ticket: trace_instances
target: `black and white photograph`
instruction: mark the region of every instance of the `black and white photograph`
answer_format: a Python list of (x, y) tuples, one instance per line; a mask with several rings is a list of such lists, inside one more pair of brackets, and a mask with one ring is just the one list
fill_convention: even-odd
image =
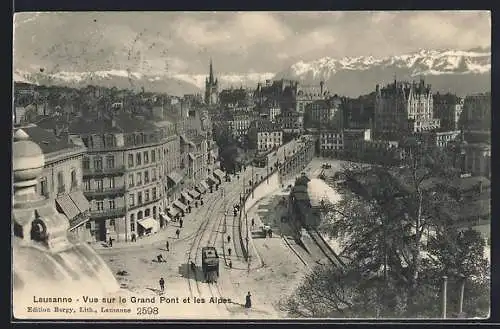
[(12, 249), (12, 318), (19, 320), (161, 320), (428, 319), (486, 319), (490, 318), (491, 126), (491, 11), (453, 11), (149, 11), (17, 12), (13, 21), (12, 183), (11, 241)]

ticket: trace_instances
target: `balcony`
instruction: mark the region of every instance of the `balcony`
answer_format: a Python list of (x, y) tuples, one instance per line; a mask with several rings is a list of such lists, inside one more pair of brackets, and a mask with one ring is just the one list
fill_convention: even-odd
[(125, 215), (125, 207), (121, 207), (113, 209), (94, 210), (90, 212), (90, 215), (93, 220), (97, 219), (108, 218), (113, 218), (123, 216)]
[(103, 168), (95, 169), (97, 168), (87, 169), (83, 169), (83, 175), (84, 177), (91, 176), (95, 177), (96, 176), (103, 176), (120, 175), (126, 172), (126, 167), (124, 166), (116, 166), (112, 168)]
[(123, 195), (125, 192), (125, 187), (121, 186), (122, 187), (106, 188), (101, 189), (97, 190), (94, 190), (84, 191), (84, 194), (87, 199), (91, 199), (108, 196), (113, 195)]

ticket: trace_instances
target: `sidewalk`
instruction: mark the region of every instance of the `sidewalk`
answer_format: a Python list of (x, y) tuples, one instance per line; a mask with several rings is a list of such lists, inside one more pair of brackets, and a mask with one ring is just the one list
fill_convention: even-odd
[[(199, 218), (203, 218), (204, 214), (211, 203), (219, 198), (221, 189), (224, 189), (224, 193), (228, 196), (238, 192), (242, 184), (242, 180), (249, 180), (251, 175), (250, 167), (237, 179), (231, 176), (231, 182), (227, 182), (223, 181), (218, 191), (212, 193), (208, 192), (203, 195), (204, 205), (197, 208), (193, 207), (191, 213), (186, 214), (183, 218), (184, 223), (180, 239), (176, 239), (175, 232), (179, 227), (179, 222), (169, 221), (166, 227), (162, 228), (156, 233), (137, 238), (136, 242), (126, 241), (113, 241), (112, 247), (109, 247), (107, 243), (102, 241), (90, 244), (97, 252), (101, 253), (110, 252), (118, 250), (129, 250), (154, 246), (165, 246), (166, 239), (169, 239), (171, 248), (177, 241), (183, 241), (190, 238), (194, 238), (194, 233), (199, 226), (198, 224), (192, 225), (193, 222), (197, 222)], [(254, 173), (260, 173), (261, 168), (254, 168)]]

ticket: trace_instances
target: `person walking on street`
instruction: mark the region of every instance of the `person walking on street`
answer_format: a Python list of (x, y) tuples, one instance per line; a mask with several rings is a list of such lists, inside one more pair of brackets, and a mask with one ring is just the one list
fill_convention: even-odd
[(251, 295), (249, 291), (246, 297), (245, 308), (251, 308)]
[(231, 256), (231, 253), (232, 249), (230, 248), (228, 248), (228, 255)]
[(132, 235), (132, 242), (136, 242), (136, 236), (134, 232)]
[(228, 235), (227, 238), (227, 242), (230, 243), (231, 239), (230, 235)]
[(251, 225), (253, 228), (255, 223), (254, 222), (254, 218), (252, 218), (251, 221)]
[(180, 234), (180, 230), (178, 228), (175, 233), (176, 233), (177, 239), (178, 239)]
[(163, 293), (164, 291), (164, 282), (165, 284), (163, 277), (161, 277), (159, 281), (160, 289)]
[(231, 270), (232, 266), (232, 262), (233, 261), (229, 260), (229, 267)]
[(166, 250), (169, 251), (169, 242), (167, 239), (166, 244)]
[(109, 246), (112, 247), (113, 243), (113, 241), (111, 237), (109, 239)]
[(183, 226), (183, 219), (180, 219), (179, 222), (179, 227), (182, 228)]

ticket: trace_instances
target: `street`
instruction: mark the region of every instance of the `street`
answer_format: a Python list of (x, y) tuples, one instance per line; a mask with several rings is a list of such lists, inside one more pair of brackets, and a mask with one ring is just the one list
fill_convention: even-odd
[[(248, 189), (248, 181), (257, 175), (266, 176), (266, 168), (247, 168), (239, 177), (231, 176), (231, 182), (223, 182), (218, 190), (204, 195), (204, 203), (185, 216), (180, 236), (176, 238), (175, 232), (179, 227), (178, 222), (170, 222), (167, 227), (156, 234), (139, 240), (135, 243), (130, 243), (97, 250), (114, 272), (127, 271), (126, 275), (117, 275), (120, 285), (132, 295), (145, 296), (187, 297), (200, 302), (188, 304), (168, 304), (168, 308), (162, 308), (158, 318), (279, 318), (284, 316), (279, 310), (279, 301), (296, 287), (305, 273), (322, 257), (317, 250), (310, 255), (298, 246), (293, 247), (294, 243), (291, 230), (287, 231), (286, 223), (281, 223), (280, 219), (287, 209), (279, 202), (288, 196), (287, 186), (294, 183), (294, 179), (282, 183), (284, 187), (272, 190), (247, 211), (248, 220), (254, 218), (256, 228), (263, 224), (270, 225), (275, 233), (272, 238), (250, 238), (249, 246), (252, 257), (249, 265), (244, 259), (238, 235), (239, 216), (233, 215), (233, 205), (238, 203), (243, 189)], [(201, 264), (201, 247), (214, 246), (219, 256), (220, 276), (217, 283), (209, 284), (205, 282)], [(309, 177), (317, 176), (321, 171), (322, 160), (314, 159), (307, 167), (305, 171)], [(247, 291), (252, 293), (252, 309), (247, 309), (243, 307)], [(158, 282), (163, 277), (165, 281), (165, 293), (161, 292)], [(229, 300), (224, 303), (210, 303), (210, 298), (219, 299)], [(331, 170), (340, 169), (340, 163), (334, 162)], [(157, 262), (157, 257), (160, 253), (167, 262)], [(165, 244), (168, 239), (170, 252), (166, 250)], [(195, 265), (194, 270), (190, 266), (191, 260)], [(229, 234), (232, 241), (226, 240)], [(229, 248), (233, 250), (229, 256)]]

